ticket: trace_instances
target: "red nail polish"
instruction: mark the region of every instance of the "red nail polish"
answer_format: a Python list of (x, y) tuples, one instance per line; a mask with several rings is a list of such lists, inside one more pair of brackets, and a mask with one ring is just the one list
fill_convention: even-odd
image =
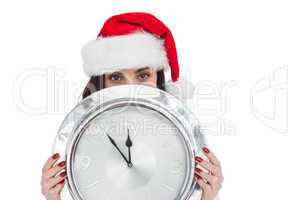
[(55, 160), (59, 158), (59, 154), (57, 153), (56, 153), (52, 155), (52, 159)]
[(57, 184), (63, 184), (65, 181), (65, 179), (64, 179)]
[(65, 165), (65, 161), (61, 161), (63, 162), (58, 163), (59, 168), (60, 167), (64, 167)]
[(198, 179), (202, 179), (202, 177), (197, 174), (195, 174), (196, 178)]
[(202, 170), (198, 168), (194, 169), (198, 172), (202, 172)]
[(210, 152), (208, 148), (204, 147), (203, 146), (203, 150), (205, 153), (209, 153)]
[(196, 157), (196, 159), (198, 162), (202, 162), (204, 160), (200, 157)]
[(65, 177), (66, 176), (66, 172), (65, 171), (60, 174), (58, 175), (61, 177)]

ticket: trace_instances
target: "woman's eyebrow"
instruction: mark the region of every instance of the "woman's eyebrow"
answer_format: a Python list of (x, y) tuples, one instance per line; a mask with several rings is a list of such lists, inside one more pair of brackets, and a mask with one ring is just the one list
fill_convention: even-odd
[(135, 71), (135, 73), (138, 73), (142, 71), (150, 69), (149, 67), (143, 67), (145, 68), (140, 68)]
[(114, 74), (121, 75), (122, 75), (122, 72), (120, 71), (115, 71), (109, 74), (110, 75)]

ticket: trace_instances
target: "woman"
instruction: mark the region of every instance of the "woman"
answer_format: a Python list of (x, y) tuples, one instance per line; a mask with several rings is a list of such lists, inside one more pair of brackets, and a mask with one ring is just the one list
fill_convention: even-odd
[[(123, 84), (141, 84), (159, 88), (168, 92), (176, 96), (182, 91), (186, 93), (187, 87), (182, 85), (183, 81), (179, 79), (179, 69), (175, 44), (174, 40), (170, 31), (163, 23), (151, 14), (143, 13), (124, 13), (126, 14), (115, 15), (107, 20), (101, 30), (96, 40), (90, 42), (83, 48), (82, 52), (85, 73), (91, 77), (83, 93), (83, 98), (101, 89)], [(221, 166), (217, 158), (206, 146), (203, 151), (207, 159), (196, 157), (195, 161), (196, 165), (195, 174), (195, 179), (203, 191), (199, 199), (204, 200), (213, 200), (215, 199), (223, 181)], [(53, 154), (44, 164), (41, 183), (42, 187), (42, 192), (47, 200), (60, 200), (60, 193), (65, 184), (66, 173), (65, 172), (65, 161), (55, 164), (59, 158), (60, 154)], [(171, 70), (172, 81), (166, 83), (164, 71)], [(174, 85), (177, 89), (174, 93)]]

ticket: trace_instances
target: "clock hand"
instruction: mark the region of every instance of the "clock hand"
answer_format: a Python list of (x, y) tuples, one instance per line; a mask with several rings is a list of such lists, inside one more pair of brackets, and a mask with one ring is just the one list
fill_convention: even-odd
[(111, 136), (107, 134), (108, 137), (110, 141), (113, 145), (118, 151), (124, 159), (129, 166), (129, 162), (125, 156), (121, 151), (114, 140)]
[(125, 143), (128, 148), (128, 153), (129, 157), (128, 161), (129, 163), (128, 162), (128, 167), (132, 167), (133, 165), (131, 161), (131, 150), (132, 142), (129, 135), (129, 128), (128, 131), (128, 136), (126, 142), (127, 143)]

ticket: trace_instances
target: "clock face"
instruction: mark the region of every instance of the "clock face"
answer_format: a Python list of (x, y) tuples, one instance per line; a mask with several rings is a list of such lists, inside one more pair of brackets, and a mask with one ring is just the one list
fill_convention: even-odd
[[(125, 106), (112, 108), (99, 114), (87, 123), (80, 133), (73, 152), (71, 156), (72, 180), (81, 199), (90, 200), (97, 200), (101, 199), (106, 200), (169, 200), (180, 199), (183, 191), (188, 181), (187, 180), (191, 172), (189, 171), (191, 159), (185, 139), (176, 125), (164, 115), (150, 108), (134, 105), (127, 105)], [(129, 160), (129, 148), (125, 145), (129, 134), (132, 144), (130, 150), (130, 154), (132, 166), (129, 166), (120, 152)], [(114, 141), (116, 146), (114, 146), (108, 136), (109, 135)]]

